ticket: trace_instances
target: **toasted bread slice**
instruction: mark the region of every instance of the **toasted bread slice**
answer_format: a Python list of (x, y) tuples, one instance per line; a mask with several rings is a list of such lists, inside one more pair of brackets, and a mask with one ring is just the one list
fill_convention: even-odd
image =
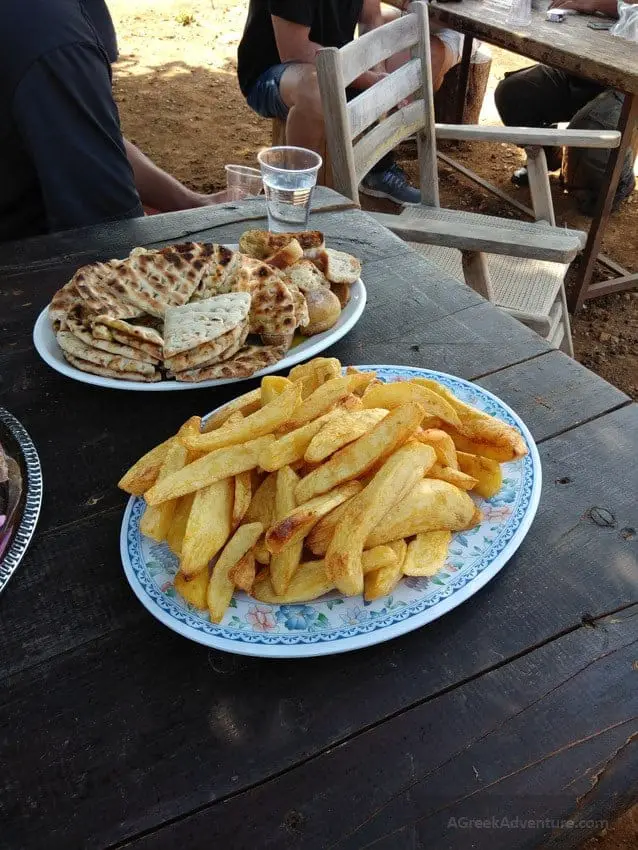
[(323, 274), (311, 260), (303, 259), (293, 265), (285, 269), (285, 280), (291, 282), (304, 294), (313, 290), (329, 288), (329, 283)]
[(285, 269), (294, 264), (303, 258), (303, 250), (297, 239), (292, 239), (289, 243), (278, 250), (273, 254), (265, 259), (266, 264), (278, 269)]
[(286, 246), (294, 239), (299, 243), (304, 253), (309, 250), (316, 250), (324, 247), (324, 238), (322, 233), (318, 231), (306, 231), (295, 233), (273, 233), (269, 231), (249, 230), (242, 235), (239, 242), (239, 251), (252, 258), (264, 260)]
[(352, 284), (360, 277), (361, 271), (361, 262), (356, 258), (351, 255), (332, 249), (323, 249), (310, 252), (308, 256), (330, 283), (337, 283)]

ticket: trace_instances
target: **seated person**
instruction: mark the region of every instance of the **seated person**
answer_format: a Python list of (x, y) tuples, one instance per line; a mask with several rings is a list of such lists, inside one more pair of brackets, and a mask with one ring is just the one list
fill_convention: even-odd
[[(379, 0), (250, 0), (247, 21), (238, 52), (238, 76), (241, 89), (250, 107), (262, 117), (286, 119), (286, 140), (288, 144), (322, 151), (324, 132), (321, 102), (315, 67), (315, 58), (318, 51), (325, 46), (341, 47), (353, 40), (357, 24), (363, 33), (379, 26), (388, 20), (381, 11)], [(361, 182), (360, 191), (365, 194), (386, 198), (403, 205), (416, 205), (420, 203), (420, 192), (410, 185), (404, 172), (395, 162), (392, 155), (386, 155)], [(438, 88), (446, 71), (460, 60), (461, 37), (449, 30), (431, 38), (433, 78)], [(377, 83), (386, 72), (369, 70), (351, 83), (352, 95)], [(393, 57), (386, 63), (387, 71), (395, 70), (404, 57)], [(389, 15), (395, 16), (399, 13), (392, 10)]]
[[(544, 65), (539, 64), (506, 74), (495, 90), (495, 102), (503, 123), (508, 126), (550, 127), (562, 122), (570, 122), (569, 126), (584, 129), (616, 129), (623, 101), (622, 95), (599, 84)], [(596, 196), (601, 189), (609, 151), (602, 149), (574, 149), (574, 156), (578, 158), (578, 168), (581, 181), (589, 189), (583, 211), (591, 213)], [(553, 0), (550, 8), (572, 9), (585, 14), (602, 13), (610, 17), (618, 17), (618, 0)], [(635, 185), (633, 170), (632, 152), (628, 151), (616, 194), (616, 205), (631, 193)], [(556, 147), (548, 147), (546, 152), (549, 171), (561, 168), (562, 150)], [(528, 185), (527, 168), (519, 168), (513, 173), (512, 182), (518, 185)]]
[(135, 146), (123, 139), (111, 87), (111, 63), (118, 56), (114, 29), (104, 0), (3, 0), (0, 22), (0, 110), (4, 116), (0, 129), (0, 241), (143, 215), (142, 203), (161, 211), (189, 208), (209, 203), (209, 197), (195, 193), (152, 164)]

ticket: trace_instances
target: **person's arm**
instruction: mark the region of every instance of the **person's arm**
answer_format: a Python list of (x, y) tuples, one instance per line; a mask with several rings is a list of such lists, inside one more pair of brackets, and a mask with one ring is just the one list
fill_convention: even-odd
[(124, 138), (126, 153), (133, 171), (136, 188), (144, 205), (160, 212), (170, 212), (208, 205), (215, 202), (211, 196), (198, 193), (188, 188), (171, 175), (165, 172), (156, 165), (133, 144)]
[[(600, 13), (612, 18), (618, 18), (618, 0), (552, 0), (549, 8), (562, 9), (570, 9), (585, 14), (591, 14)], [(633, 0), (628, 1), (633, 3)]]

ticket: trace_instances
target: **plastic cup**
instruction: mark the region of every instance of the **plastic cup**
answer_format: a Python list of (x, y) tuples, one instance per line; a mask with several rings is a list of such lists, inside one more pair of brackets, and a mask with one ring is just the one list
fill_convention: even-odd
[(237, 193), (243, 193), (243, 196), (255, 195), (259, 195), (263, 189), (262, 176), (259, 170), (248, 166), (232, 164), (225, 165), (226, 175), (227, 189), (233, 190)]
[(267, 203), (269, 229), (274, 232), (291, 231), (301, 231), (307, 229), (313, 190), (316, 184), (318, 171), (322, 164), (322, 158), (316, 153), (308, 149), (286, 146), (263, 149), (258, 155)]
[(532, 9), (531, 0), (512, 0), (507, 20), (508, 25), (518, 28), (522, 27), (526, 27), (531, 24), (532, 14)]

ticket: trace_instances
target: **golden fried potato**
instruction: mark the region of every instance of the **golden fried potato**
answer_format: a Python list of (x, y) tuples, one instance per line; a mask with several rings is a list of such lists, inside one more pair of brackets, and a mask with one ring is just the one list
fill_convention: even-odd
[(345, 513), (350, 503), (350, 499), (334, 509), (328, 514), (319, 520), (319, 521), (310, 532), (305, 541), (306, 547), (315, 555), (323, 555), (327, 552), (328, 546), (334, 534), (335, 529), (340, 519)]
[(267, 566), (270, 564), (271, 559), (271, 555), (266, 546), (264, 537), (262, 535), (253, 548), (256, 560), (260, 565)]
[(457, 531), (467, 529), (476, 524), (480, 515), (467, 493), (444, 481), (425, 478), (417, 483), (407, 495), (396, 503), (376, 525), (366, 539), (367, 548), (428, 531), (439, 530)]
[(142, 496), (156, 481), (163, 463), (170, 447), (176, 438), (171, 437), (148, 452), (141, 458), (123, 475), (118, 484), (119, 488), (134, 496)]
[(236, 587), (248, 593), (252, 590), (256, 575), (255, 555), (252, 551), (248, 551), (231, 569), (229, 573), (229, 579)]
[(293, 384), (289, 379), (281, 376), (265, 376), (261, 382), (261, 407), (264, 407), (271, 402), (285, 390), (290, 388)]
[(414, 576), (432, 576), (444, 566), (452, 536), (451, 532), (447, 530), (434, 531), (417, 534), (415, 538), (408, 545), (407, 555), (402, 568), (403, 575)]
[[(348, 500), (361, 491), (362, 485), (357, 481), (351, 481), (338, 486), (331, 491), (316, 497), (302, 504), (280, 517), (276, 523), (267, 531), (265, 539), (267, 547), (271, 553), (277, 554), (298, 542), (302, 543), (304, 539), (319, 520), (335, 508)], [(279, 474), (284, 471), (280, 469)]]
[(171, 551), (178, 557), (180, 557), (186, 528), (192, 505), (194, 494), (189, 494), (178, 499), (174, 512), (171, 524), (166, 536), (166, 541)]
[(296, 497), (299, 504), (308, 501), (315, 496), (328, 491), (340, 484), (363, 475), (377, 463), (381, 462), (406, 441), (417, 429), (423, 416), (423, 408), (417, 403), (408, 403), (392, 411), (368, 432), (336, 453), (331, 458), (301, 480), (296, 489)]
[(303, 460), (304, 454), (313, 438), (326, 423), (339, 414), (340, 410), (334, 410), (323, 415), (311, 422), (280, 437), (265, 448), (259, 459), (259, 464), (262, 469), (272, 472), (286, 465), (291, 465)]
[[(338, 589), (346, 595), (355, 595), (363, 592), (364, 586), (361, 558), (364, 548), (373, 548), (365, 542), (384, 515), (388, 513), (394, 514), (393, 506), (407, 495), (435, 461), (435, 453), (432, 448), (416, 441), (411, 442), (399, 448), (388, 458), (364, 490), (351, 500), (348, 509), (338, 522), (325, 557), (327, 573)], [(376, 427), (381, 428), (394, 416), (407, 408), (414, 407), (413, 422), (418, 422), (422, 408), (418, 405), (407, 405), (394, 411)]]
[[(388, 411), (381, 409), (345, 411), (339, 416), (326, 423), (312, 439), (305, 453), (304, 458), (308, 463), (319, 463), (337, 451), (366, 433), (380, 421), (388, 415)], [(355, 396), (358, 402), (362, 403), (360, 399)]]
[(396, 559), (394, 563), (387, 565), (365, 575), (364, 580), (364, 597), (366, 601), (372, 601), (387, 595), (391, 593), (398, 583), (402, 574), (402, 569), (405, 559), (407, 551), (407, 545), (405, 540), (397, 540), (390, 544)]
[[(291, 580), (285, 593), (280, 595), (276, 594), (270, 577), (267, 572), (259, 581), (254, 584), (252, 594), (258, 601), (274, 604), (287, 604), (304, 602), (313, 600), (334, 589), (334, 583), (328, 578), (323, 560), (301, 563)], [(362, 552), (362, 567), (364, 574), (390, 566), (396, 563), (397, 557), (393, 549), (389, 546), (382, 546)]]
[(349, 412), (359, 411), (363, 410), (363, 403), (361, 397), (355, 393), (351, 393), (338, 405), (338, 409), (342, 409)]
[(189, 603), (198, 609), (203, 610), (207, 610), (207, 589), (209, 581), (209, 568), (207, 564), (200, 572), (191, 577), (187, 577), (180, 570), (176, 575), (174, 581), (175, 590)]
[(252, 501), (252, 484), (251, 471), (246, 471), (234, 477), (234, 500), (233, 505), (231, 527), (233, 531), (237, 528), (242, 521)]
[(488, 458), (462, 452), (457, 453), (460, 468), (463, 472), (477, 480), (474, 490), (478, 495), (486, 499), (491, 498), (499, 492), (503, 482), (502, 470), (498, 462)]
[(450, 403), (432, 390), (409, 381), (399, 381), (391, 383), (370, 385), (363, 396), (364, 408), (383, 408), (391, 410), (401, 405), (411, 402), (420, 404), (424, 412), (424, 416), (435, 416), (451, 426), (458, 427), (461, 423), (459, 417)]
[(338, 378), (334, 378), (322, 384), (300, 404), (285, 424), (285, 430), (289, 432), (299, 428), (327, 413), (350, 394), (352, 377), (344, 376)]
[(234, 586), (230, 576), (231, 571), (252, 547), (263, 532), (263, 526), (259, 523), (252, 523), (240, 526), (222, 550), (213, 568), (207, 591), (207, 603), (211, 621), (215, 623), (220, 623), (230, 603), (233, 594)]
[(217, 482), (197, 491), (192, 504), (181, 549), (180, 570), (188, 577), (202, 570), (225, 544), (231, 532), (231, 522), (234, 494), (234, 485), (232, 477)]
[(267, 404), (254, 413), (245, 417), (234, 425), (227, 424), (209, 433), (201, 434), (194, 417), (179, 430), (178, 438), (190, 451), (209, 452), (225, 447), (242, 443), (270, 434), (278, 427), (289, 420), (301, 400), (301, 392), (298, 386), (291, 384)]
[(154, 505), (195, 491), (215, 482), (254, 468), (259, 464), (259, 455), (275, 438), (271, 435), (266, 435), (242, 444), (230, 446), (212, 452), (189, 464), (179, 471), (158, 482), (144, 494), (147, 504)]
[[(176, 499), (164, 502), (160, 505), (154, 506), (146, 506), (144, 513), (140, 521), (140, 531), (146, 536), (158, 542), (163, 541), (166, 537), (172, 522), (177, 501)], [(178, 441), (172, 441), (160, 470), (157, 480), (162, 480), (171, 474), (183, 468), (187, 460), (187, 450)]]
[(457, 458), (459, 453), (471, 454), (493, 460), (499, 463), (505, 463), (517, 459), (514, 455), (514, 448), (510, 445), (498, 445), (491, 443), (471, 439), (460, 433), (454, 429), (450, 428), (449, 433), (455, 445), (457, 452)]
[(255, 492), (253, 496), (245, 516), (245, 521), (249, 523), (260, 522), (265, 528), (269, 528), (275, 519), (275, 511), (276, 473), (271, 473), (264, 480)]
[(202, 433), (206, 433), (216, 429), (223, 425), (236, 411), (241, 412), (243, 416), (247, 416), (257, 411), (261, 405), (261, 390), (258, 388), (236, 398), (206, 418), (201, 427)]
[[(303, 538), (293, 542), (283, 551), (279, 550), (270, 556), (270, 573), (272, 584), (277, 593), (284, 593), (296, 571), (300, 563), (303, 545)], [(285, 466), (276, 473), (275, 510), (274, 515), (276, 520), (280, 520), (293, 512), (296, 506), (295, 495), (295, 487), (299, 479), (295, 472), (289, 466)], [(272, 551), (268, 545), (268, 530), (264, 542), (267, 549)]]
[(306, 363), (301, 364), (292, 368), (289, 373), (288, 378), (294, 382), (300, 382), (302, 386), (302, 397), (305, 399), (310, 395), (320, 386), (328, 381), (341, 375), (341, 364), (339, 360), (335, 358), (326, 358), (318, 357)]
[(448, 433), (438, 428), (422, 429), (415, 434), (418, 440), (433, 447), (436, 453), (438, 463), (444, 466), (454, 469), (459, 469), (454, 442)]
[(469, 491), (474, 489), (478, 483), (477, 479), (459, 470), (441, 464), (437, 462), (433, 466), (427, 473), (427, 477), (448, 482), (462, 490)]

